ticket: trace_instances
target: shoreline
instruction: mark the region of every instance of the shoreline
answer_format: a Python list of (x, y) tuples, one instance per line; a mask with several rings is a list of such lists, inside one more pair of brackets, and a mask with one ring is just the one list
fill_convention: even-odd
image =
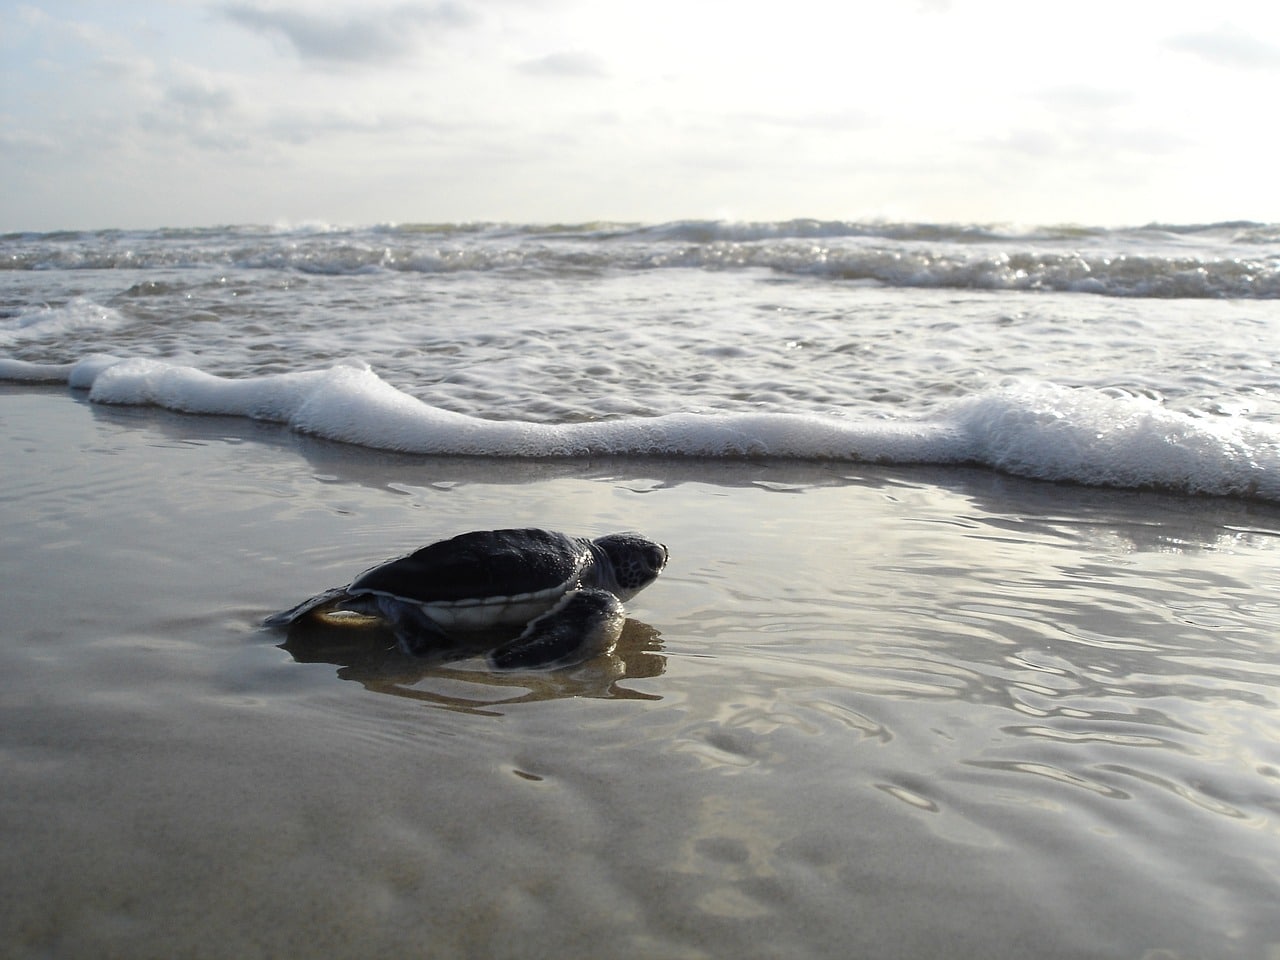
[[(1097, 433), (1104, 459), (1098, 465), (1081, 462), (1080, 435), (1094, 429), (1086, 418), (1062, 434), (1061, 413), (1052, 414), (1049, 423), (1007, 436), (992, 431), (988, 457), (946, 452), (975, 441), (960, 441), (961, 433), (986, 431), (985, 422), (1043, 420), (1046, 411), (1027, 412), (988, 397), (949, 427), (946, 422), (818, 423), (805, 414), (711, 415), (707, 426), (694, 414), (580, 423), (550, 424), (486, 420), (437, 410), (400, 392), (364, 370), (393, 401), (387, 412), (395, 425), (381, 429), (389, 436), (421, 434), (435, 439), (385, 443), (343, 434), (358, 427), (313, 430), (279, 415), (266, 415), (245, 406), (257, 392), (251, 382), (213, 377), (192, 370), (201, 380), (218, 381), (214, 398), (183, 409), (141, 395), (111, 400), (93, 399), (89, 390), (31, 380), (0, 383), (0, 396), (60, 394), (107, 419), (117, 410), (122, 421), (149, 423), (176, 434), (202, 433), (201, 427), (168, 425), (189, 418), (226, 422), (226, 433), (274, 440), (280, 447), (328, 461), (341, 460), (329, 447), (346, 450), (352, 464), (390, 456), (470, 475), (515, 481), (525, 476), (598, 476), (601, 469), (685, 477), (745, 478), (753, 484), (761, 473), (799, 475), (801, 484), (855, 476), (914, 477), (945, 487), (974, 472), (1068, 488), (1240, 502), (1278, 508), (1272, 475), (1280, 466), (1280, 444), (1263, 431), (1266, 425), (1233, 426), (1228, 418), (1206, 426), (1155, 405), (1129, 412), (1127, 423)], [(545, 449), (542, 440), (576, 428), (589, 428), (599, 434), (578, 452), (574, 442)], [(855, 439), (898, 451), (896, 455), (821, 452), (827, 443), (844, 444)], [(673, 435), (704, 433), (689, 449), (662, 453)], [(791, 430), (820, 435), (797, 441), (783, 439)], [(230, 404), (216, 397), (224, 387), (240, 399)], [(355, 419), (362, 422), (376, 411), (376, 403)], [(351, 400), (358, 409), (365, 398), (358, 390)], [(1088, 409), (1097, 398), (1087, 398), (1078, 404)], [(326, 411), (343, 406), (332, 397)]]

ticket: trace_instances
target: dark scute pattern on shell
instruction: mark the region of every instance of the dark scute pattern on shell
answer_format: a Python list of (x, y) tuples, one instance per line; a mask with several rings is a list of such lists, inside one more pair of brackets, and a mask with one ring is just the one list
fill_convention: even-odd
[(409, 555), (374, 568), (359, 576), (349, 588), (352, 593), (374, 591), (427, 603), (510, 596), (553, 588), (576, 576), (587, 550), (582, 542), (559, 533), (535, 529), (475, 531), (425, 546)]

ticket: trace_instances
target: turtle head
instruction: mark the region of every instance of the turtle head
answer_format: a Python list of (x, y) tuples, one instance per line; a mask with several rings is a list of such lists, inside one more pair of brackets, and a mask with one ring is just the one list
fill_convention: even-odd
[(600, 537), (592, 541), (598, 561), (602, 558), (608, 563), (597, 563), (602, 569), (600, 586), (610, 590), (621, 600), (626, 601), (654, 581), (666, 565), (669, 553), (665, 546), (633, 532), (625, 532)]

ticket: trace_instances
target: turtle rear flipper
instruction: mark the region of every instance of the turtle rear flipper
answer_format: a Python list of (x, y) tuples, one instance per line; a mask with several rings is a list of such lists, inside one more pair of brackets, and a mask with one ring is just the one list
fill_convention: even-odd
[(531, 622), (517, 638), (491, 652), (488, 658), (490, 665), (497, 669), (545, 668), (577, 662), (608, 651), (616, 644), (625, 620), (622, 604), (611, 592), (597, 589), (584, 589), (571, 592), (551, 610)]
[(451, 645), (452, 639), (429, 614), (419, 605), (387, 596), (370, 597), (378, 613), (390, 626), (402, 651), (413, 656), (422, 656)]
[(262, 622), (265, 627), (278, 629), (288, 627), (313, 614), (321, 614), (338, 608), (342, 601), (351, 599), (346, 587), (335, 587), (318, 594), (287, 610), (268, 617)]

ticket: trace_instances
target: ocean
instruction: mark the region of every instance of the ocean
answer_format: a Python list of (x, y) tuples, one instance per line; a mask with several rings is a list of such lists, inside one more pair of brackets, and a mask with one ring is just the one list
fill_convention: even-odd
[[(0, 237), (0, 623), (0, 805), (6, 826), (0, 932), (12, 956), (395, 956), (1276, 958), (1280, 948), (1280, 312), (1280, 226), (1250, 222), (1109, 228), (794, 221), (780, 223), (328, 225), (11, 234)], [(495, 673), (478, 657), (415, 663), (372, 634), (324, 648), (281, 641), (261, 620), (382, 560), (467, 529), (531, 525), (590, 535), (636, 528), (669, 546), (669, 569), (633, 602), (617, 649), (566, 670)]]
[(604, 454), (790, 458), (901, 463), (974, 463), (1041, 479), (1280, 498), (1274, 299), (1280, 296), (1280, 228), (1254, 224), (1107, 230), (1065, 229), (1001, 232), (990, 228), (797, 222), (772, 224), (679, 223), (653, 227), (429, 226), (78, 233), (4, 237), (0, 377), (68, 381), (103, 403), (137, 403), (282, 421), (313, 435), (374, 447), (426, 453), (543, 456)]

